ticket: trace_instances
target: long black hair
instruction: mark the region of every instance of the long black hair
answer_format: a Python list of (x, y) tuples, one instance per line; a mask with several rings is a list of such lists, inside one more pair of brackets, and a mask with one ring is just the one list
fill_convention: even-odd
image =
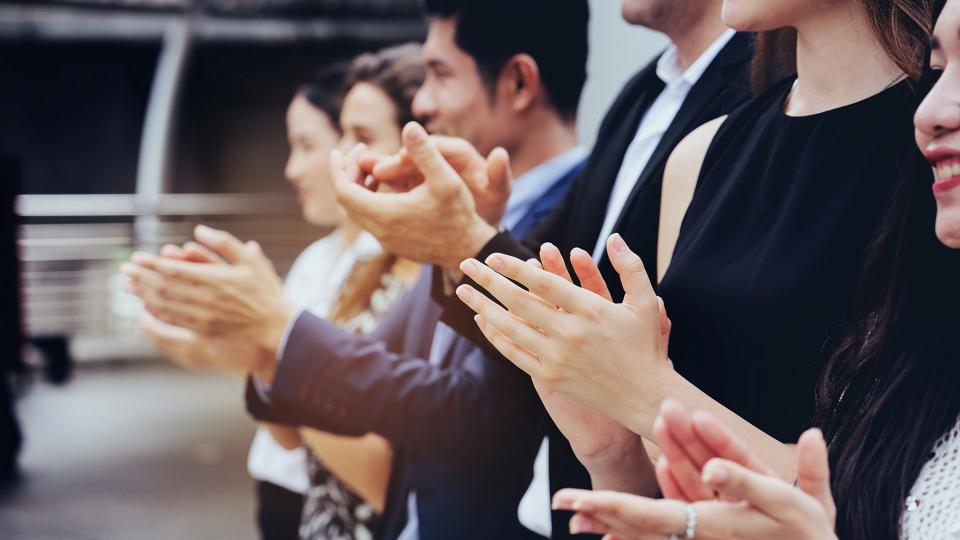
[[(870, 248), (860, 283), (860, 313), (825, 369), (818, 391), (818, 424), (823, 427), (829, 441), (833, 491), (837, 506), (837, 530), (839, 538), (880, 540), (899, 538), (905, 501), (938, 439), (956, 422), (960, 411), (960, 352), (951, 338), (958, 335), (953, 317), (960, 306), (960, 253), (943, 246), (936, 238), (934, 230), (936, 211), (931, 191), (932, 171), (917, 151), (903, 163), (902, 180), (893, 196), (892, 207)], [(917, 93), (925, 93), (933, 81), (925, 80), (916, 86)]]

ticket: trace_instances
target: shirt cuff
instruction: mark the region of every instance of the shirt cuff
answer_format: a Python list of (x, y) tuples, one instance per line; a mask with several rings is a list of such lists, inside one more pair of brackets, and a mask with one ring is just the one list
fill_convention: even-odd
[[(277, 371), (280, 368), (289, 337), (298, 320), (305, 310), (300, 309), (290, 319), (285, 328), (280, 342), (276, 352)], [(265, 403), (270, 404), (270, 397), (271, 385), (266, 383), (256, 376), (251, 376), (254, 388), (257, 393), (259, 398)]]
[(292, 316), (285, 327), (282, 337), (276, 352), (277, 365), (279, 366), (282, 360), (289, 337), (298, 320), (302, 315), (305, 310), (301, 309)]

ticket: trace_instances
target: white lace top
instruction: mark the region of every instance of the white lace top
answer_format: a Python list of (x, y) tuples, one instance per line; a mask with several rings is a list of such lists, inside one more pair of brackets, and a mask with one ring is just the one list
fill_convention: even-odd
[(902, 540), (960, 540), (960, 420), (958, 423), (935, 444), (931, 458), (923, 468), (907, 499), (902, 525)]

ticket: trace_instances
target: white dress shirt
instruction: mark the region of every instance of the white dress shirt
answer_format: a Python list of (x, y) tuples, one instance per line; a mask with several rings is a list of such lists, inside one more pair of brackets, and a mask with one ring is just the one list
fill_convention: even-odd
[(728, 30), (714, 42), (685, 71), (679, 66), (676, 46), (671, 43), (658, 60), (656, 73), (666, 86), (644, 115), (636, 134), (625, 154), (608, 203), (605, 220), (593, 253), (594, 259), (599, 262), (604, 251), (607, 239), (612, 232), (636, 183), (643, 172), (665, 133), (675, 119), (690, 91), (723, 48), (736, 33), (732, 30)]
[[(727, 30), (715, 41), (685, 70), (680, 66), (676, 47), (673, 43), (663, 52), (657, 63), (656, 75), (665, 83), (665, 87), (643, 116), (635, 136), (625, 154), (609, 200), (602, 228), (593, 252), (593, 259), (599, 263), (605, 249), (607, 239), (618, 221), (630, 195), (663, 136), (678, 114), (690, 91), (717, 56), (735, 34), (735, 30)], [(548, 453), (548, 440), (544, 438), (534, 466), (534, 477), (528, 490), (521, 502), (518, 511), (521, 523), (531, 530), (547, 537), (552, 535)]]
[[(336, 231), (310, 245), (297, 258), (284, 283), (284, 291), (299, 307), (321, 317), (327, 316), (335, 303), (341, 286), (358, 260), (366, 260), (381, 253), (381, 248), (376, 239), (367, 233), (362, 233), (351, 246), (344, 246), (345, 239), (340, 231)], [(278, 443), (266, 428), (258, 427), (249, 452), (247, 464), (248, 472), (254, 479), (271, 483), (297, 493), (305, 494), (309, 484), (305, 450), (301, 447), (289, 451)]]

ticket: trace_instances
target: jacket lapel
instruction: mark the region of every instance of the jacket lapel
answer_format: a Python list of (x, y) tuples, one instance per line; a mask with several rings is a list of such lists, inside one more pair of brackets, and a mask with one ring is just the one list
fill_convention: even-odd
[[(591, 159), (586, 168), (590, 177), (576, 184), (578, 190), (575, 215), (588, 215), (605, 212), (616, 179), (624, 156), (646, 111), (663, 89), (663, 83), (656, 75), (657, 57), (637, 75), (630, 90), (624, 97), (623, 102), (611, 109), (609, 116), (615, 123), (611, 130), (602, 130), (598, 137)], [(573, 241), (566, 249), (578, 246), (590, 252), (603, 224), (603, 219), (593, 219), (586, 223), (568, 224), (570, 233), (566, 236)]]

